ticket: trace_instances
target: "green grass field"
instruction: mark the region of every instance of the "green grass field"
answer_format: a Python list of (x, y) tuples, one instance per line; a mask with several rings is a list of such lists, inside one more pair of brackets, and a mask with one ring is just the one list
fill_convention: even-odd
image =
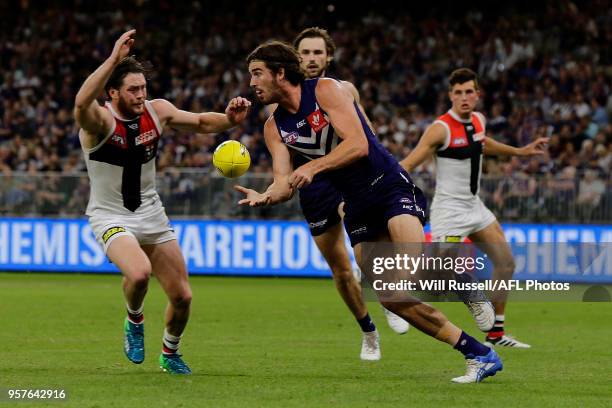
[[(451, 384), (450, 378), (463, 374), (465, 367), (462, 357), (448, 346), (432, 340), (413, 329), (401, 337), (390, 331), (377, 304), (368, 304), (381, 333), (383, 360), (373, 363), (359, 361), (360, 331), (329, 280), (224, 278), (192, 277), (194, 297), (192, 316), (181, 350), (195, 374), (184, 378), (161, 373), (156, 363), (162, 340), (164, 297), (156, 281), (152, 281), (145, 305), (147, 358), (141, 366), (130, 364), (122, 352), (123, 303), (119, 276), (0, 273), (1, 358), (0, 363), (0, 388), (63, 388), (69, 392), (68, 402), (47, 402), (46, 406), (79, 407), (283, 407), (484, 406), (559, 407), (612, 406), (612, 303), (513, 303), (507, 313), (508, 331), (534, 347), (529, 350), (500, 349), (505, 366), (504, 371), (480, 384), (464, 385)], [(446, 303), (438, 305), (450, 318), (471, 333), (481, 338), (464, 305)], [(42, 405), (19, 402), (18, 407)], [(11, 402), (0, 402), (0, 406), (13, 406)]]

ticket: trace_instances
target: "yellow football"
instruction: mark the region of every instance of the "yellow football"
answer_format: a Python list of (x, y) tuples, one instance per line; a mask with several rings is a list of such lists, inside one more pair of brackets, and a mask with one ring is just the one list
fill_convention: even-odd
[(213, 154), (213, 165), (218, 169), (219, 173), (225, 177), (234, 178), (242, 175), (250, 168), (250, 156), (246, 147), (241, 143), (235, 140), (230, 140), (222, 143), (216, 148)]

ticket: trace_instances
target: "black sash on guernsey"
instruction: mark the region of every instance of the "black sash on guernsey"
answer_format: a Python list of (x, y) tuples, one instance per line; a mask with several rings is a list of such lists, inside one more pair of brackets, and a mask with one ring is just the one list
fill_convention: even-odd
[[(119, 121), (125, 130), (125, 137), (123, 137), (117, 129), (108, 141), (96, 151), (90, 154), (90, 160), (102, 162), (122, 167), (122, 183), (121, 190), (123, 201), (123, 206), (127, 209), (133, 212), (140, 207), (142, 203), (141, 198), (141, 171), (142, 165), (155, 158), (157, 151), (157, 140), (153, 143), (141, 143), (136, 146), (136, 139), (141, 134), (140, 117), (129, 121)], [(113, 140), (120, 142), (113, 143)]]
[(473, 195), (476, 195), (478, 188), (478, 180), (480, 168), (480, 162), (483, 149), (481, 142), (474, 141), (473, 136), (474, 138), (475, 130), (474, 125), (470, 123), (463, 123), (463, 125), (468, 142), (468, 146), (453, 148), (449, 148), (437, 152), (438, 157), (442, 157), (456, 159), (460, 160), (471, 159), (470, 190)]
[[(133, 212), (141, 205), (140, 189), (141, 185), (140, 181), (141, 177), (141, 164), (140, 160), (129, 160), (123, 165), (122, 182), (122, 187), (121, 189), (124, 207)], [(136, 130), (132, 130), (129, 125), (126, 126), (127, 134), (128, 152), (132, 152), (137, 153), (133, 155), (135, 158), (140, 156), (137, 152), (137, 148), (135, 145), (135, 138), (140, 134), (140, 126), (132, 126)], [(138, 119), (134, 123), (139, 124)]]

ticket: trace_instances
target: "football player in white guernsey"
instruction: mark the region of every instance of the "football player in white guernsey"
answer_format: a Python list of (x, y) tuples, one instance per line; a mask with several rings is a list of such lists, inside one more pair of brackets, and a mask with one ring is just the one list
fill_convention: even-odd
[[(91, 188), (90, 200), (87, 211), (93, 231), (108, 257), (121, 270), (128, 315), (124, 322), (125, 345), (124, 350), (129, 360), (137, 364), (144, 360), (144, 333), (143, 302), (151, 275), (155, 275), (169, 300), (166, 310), (162, 350), (159, 360), (162, 369), (171, 373), (188, 375), (191, 371), (178, 352), (179, 343), (189, 316), (192, 295), (184, 259), (155, 188), (155, 155), (159, 138), (164, 127), (199, 133), (217, 133), (230, 129), (246, 117), (250, 102), (240, 97), (230, 100), (225, 113), (195, 113), (179, 110), (171, 103), (162, 99), (147, 101), (146, 70), (134, 57), (128, 57), (134, 42), (135, 30), (130, 30), (117, 39), (111, 54), (84, 82), (75, 98), (74, 117), (81, 128), (79, 136), (86, 159)], [(103, 108), (96, 99), (105, 89), (110, 99)]]
[[(548, 138), (539, 138), (531, 143), (520, 148), (507, 145), (485, 136), (486, 126), (484, 115), (475, 111), (480, 94), (477, 76), (472, 70), (465, 68), (454, 70), (449, 77), (449, 97), (453, 107), (436, 121), (425, 131), (414, 150), (400, 163), (409, 173), (431, 156), (436, 157), (436, 188), (431, 210), (430, 218), (433, 241), (460, 242), (466, 237), (483, 249), (494, 264), (494, 279), (511, 279), (515, 266), (511, 250), (505, 238), (502, 228), (492, 213), (478, 197), (478, 193), (481, 171), (481, 154), (499, 156), (528, 156), (544, 154)], [(528, 344), (519, 341), (504, 332), (506, 293), (500, 291), (493, 300), (495, 311), (495, 319), (493, 327), (487, 333), (486, 344), (521, 348), (530, 348)]]

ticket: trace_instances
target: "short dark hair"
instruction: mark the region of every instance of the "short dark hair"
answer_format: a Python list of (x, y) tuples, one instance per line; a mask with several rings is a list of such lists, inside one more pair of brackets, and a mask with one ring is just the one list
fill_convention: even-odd
[(110, 96), (109, 91), (111, 88), (115, 89), (119, 89), (123, 83), (123, 80), (128, 73), (140, 73), (144, 75), (147, 80), (151, 70), (151, 63), (138, 61), (135, 56), (128, 56), (121, 60), (114, 69), (105, 86), (105, 90), (108, 96)]
[(257, 60), (265, 63), (266, 67), (276, 74), (280, 68), (284, 69), (287, 80), (293, 85), (299, 84), (306, 77), (300, 66), (300, 59), (298, 53), (289, 43), (273, 40), (260, 45), (248, 55), (246, 62), (249, 64), (253, 61)]
[(311, 27), (305, 29), (297, 35), (293, 42), (293, 47), (297, 50), (300, 42), (305, 38), (322, 38), (325, 43), (328, 56), (333, 57), (336, 50), (336, 46), (333, 40), (329, 34), (327, 30), (319, 27)]
[(476, 90), (480, 89), (479, 88), (478, 77), (475, 72), (468, 68), (460, 68), (455, 70), (450, 74), (449, 79), (449, 90), (450, 92), (455, 84), (462, 84), (472, 80), (474, 82)]

